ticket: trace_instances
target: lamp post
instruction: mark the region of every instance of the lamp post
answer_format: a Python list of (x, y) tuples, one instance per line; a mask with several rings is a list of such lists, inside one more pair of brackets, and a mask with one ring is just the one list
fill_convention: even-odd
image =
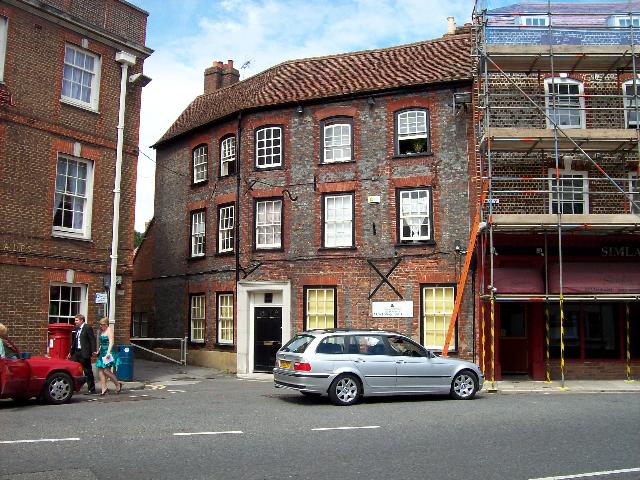
[(116, 53), (115, 59), (121, 66), (121, 74), (119, 108), (117, 131), (116, 164), (114, 187), (113, 219), (112, 226), (112, 238), (109, 295), (109, 300), (108, 317), (110, 325), (115, 325), (116, 299), (116, 278), (118, 259), (119, 223), (120, 198), (121, 186), (121, 175), (123, 154), (124, 134), (124, 126), (127, 86), (129, 82), (134, 83), (139, 83), (144, 87), (151, 79), (141, 74), (136, 74), (128, 77), (128, 68), (136, 64), (136, 57), (128, 52), (121, 51)]

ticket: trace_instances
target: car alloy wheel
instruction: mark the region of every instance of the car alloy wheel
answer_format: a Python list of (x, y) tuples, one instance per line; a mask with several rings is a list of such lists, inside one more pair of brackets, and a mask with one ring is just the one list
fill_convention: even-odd
[(343, 375), (334, 380), (330, 390), (330, 397), (333, 403), (337, 405), (350, 405), (356, 403), (361, 395), (361, 388), (358, 379), (352, 375)]
[(72, 381), (68, 374), (60, 372), (51, 375), (46, 381), (44, 394), (45, 400), (54, 404), (59, 404), (67, 402), (73, 394)]
[(470, 372), (466, 370), (458, 373), (453, 379), (451, 391), (452, 396), (457, 399), (470, 399), (474, 397), (477, 390), (477, 382), (475, 376)]

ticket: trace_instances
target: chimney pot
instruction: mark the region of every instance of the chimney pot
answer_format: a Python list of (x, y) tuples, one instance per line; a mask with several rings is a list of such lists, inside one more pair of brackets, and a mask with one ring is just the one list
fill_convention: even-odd
[(455, 21), (453, 16), (449, 16), (448, 18), (447, 16), (448, 25), (447, 34), (451, 34), (449, 35), (455, 34), (456, 30), (456, 26)]

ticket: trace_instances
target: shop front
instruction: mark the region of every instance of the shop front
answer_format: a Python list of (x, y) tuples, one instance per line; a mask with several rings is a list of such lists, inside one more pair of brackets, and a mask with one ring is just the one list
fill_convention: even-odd
[(563, 241), (562, 260), (557, 254), (557, 237), (540, 235), (521, 236), (505, 235), (495, 239), (495, 255), (493, 259), (493, 275), (489, 275), (491, 267), (485, 262), (486, 277), (494, 282), (487, 282), (485, 301), (485, 339), (484, 358), (487, 366), (491, 366), (491, 299), (489, 285), (494, 289), (494, 359), (496, 380), (505, 375), (526, 375), (534, 380), (559, 379), (561, 356), (565, 362), (564, 375), (566, 379), (624, 378), (630, 373), (637, 375), (640, 368), (640, 243), (630, 236), (612, 237), (567, 236)]

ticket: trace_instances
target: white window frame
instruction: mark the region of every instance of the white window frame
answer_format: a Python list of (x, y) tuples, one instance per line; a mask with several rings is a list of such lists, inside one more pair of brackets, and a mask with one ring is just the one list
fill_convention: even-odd
[(147, 312), (132, 312), (132, 329), (131, 336), (141, 338), (148, 337), (148, 316)]
[[(49, 306), (48, 323), (66, 323), (73, 324), (75, 315), (80, 314), (87, 316), (88, 296), (88, 286), (85, 284), (80, 284), (56, 282), (51, 282), (49, 290)], [(70, 287), (71, 298), (65, 299), (59, 298), (55, 300), (58, 305), (58, 314), (61, 311), (60, 306), (64, 300), (71, 304), (77, 304), (77, 309), (70, 308), (69, 316), (51, 315), (52, 300), (51, 291), (52, 288), (61, 288), (63, 287)], [(76, 289), (80, 291), (80, 301), (73, 301), (73, 290)], [(59, 318), (56, 321), (52, 322), (50, 318)], [(67, 321), (61, 321), (61, 317), (67, 319)]]
[(354, 246), (354, 222), (353, 217), (354, 193), (348, 193), (346, 194), (337, 194), (325, 195), (323, 201), (323, 226), (324, 230), (323, 241), (323, 247), (328, 248), (348, 248)]
[[(561, 125), (558, 121), (558, 128), (567, 129), (581, 129), (586, 128), (586, 119), (584, 93), (584, 84), (580, 81), (568, 78), (559, 77), (545, 78), (545, 103), (547, 116), (546, 121), (547, 128), (553, 128), (553, 124), (549, 118), (554, 119), (552, 90), (552, 85), (560, 86), (569, 85), (578, 85), (578, 94), (560, 94), (556, 95), (556, 107), (558, 111), (558, 116), (561, 120), (564, 116), (576, 117), (575, 113), (566, 113), (571, 112), (578, 111), (580, 122), (578, 125)], [(566, 106), (574, 103), (571, 98), (578, 96), (578, 105), (567, 109)]]
[(520, 25), (528, 27), (538, 27), (536, 28), (545, 27), (549, 27), (549, 19), (548, 15), (527, 15), (519, 17), (519, 21)]
[[(630, 197), (636, 204), (640, 205), (640, 175), (636, 172), (629, 172), (629, 189)], [(634, 214), (640, 214), (640, 206), (635, 207), (630, 203), (630, 212)]]
[(192, 154), (193, 176), (193, 183), (195, 184), (204, 182), (207, 180), (208, 166), (208, 147), (206, 144), (202, 144), (193, 149)]
[[(625, 128), (635, 128), (638, 124), (638, 119), (631, 119), (631, 114), (636, 114), (636, 104), (640, 99), (638, 98), (640, 93), (640, 78), (635, 80), (636, 90), (636, 96), (633, 95), (633, 91), (634, 79), (626, 81), (622, 84), (622, 92), (624, 100), (624, 114)], [(640, 104), (638, 104), (638, 111), (640, 117)], [(630, 93), (626, 93), (628, 89)]]
[(323, 129), (323, 163), (331, 163), (348, 162), (352, 160), (352, 127), (350, 123), (346, 122), (326, 123)]
[(205, 209), (191, 213), (191, 258), (204, 257), (205, 255), (206, 222)]
[[(52, 226), (52, 235), (62, 237), (85, 239), (91, 238), (92, 203), (93, 197), (94, 162), (67, 155), (58, 155), (56, 162), (56, 178), (54, 188), (54, 198)], [(65, 197), (74, 203), (78, 201), (83, 203), (83, 224), (81, 228), (68, 227), (54, 224), (58, 208), (57, 196)], [(80, 177), (70, 177), (76, 179), (75, 186), (72, 190), (68, 188), (73, 182), (69, 183), (68, 166), (70, 161), (78, 165), (82, 164), (86, 166), (86, 176), (85, 180), (84, 195), (76, 191)], [(59, 180), (60, 160), (66, 160), (66, 167), (64, 187)]]
[(280, 126), (270, 126), (257, 129), (255, 139), (255, 148), (256, 168), (263, 169), (278, 167), (282, 166), (283, 152), (283, 128)]
[(281, 226), (282, 220), (282, 199), (270, 199), (268, 200), (261, 200), (256, 202), (255, 217), (255, 233), (256, 249), (280, 249), (282, 245), (282, 230)]
[[(453, 310), (455, 302), (455, 286), (443, 285), (423, 285), (421, 289), (422, 316), (421, 320), (422, 324), (422, 342), (425, 347), (429, 349), (441, 351), (444, 347), (444, 343), (451, 319), (451, 314)], [(457, 340), (455, 334), (451, 340), (449, 350), (454, 352), (457, 348)], [(431, 307), (427, 304), (426, 294), (427, 290), (433, 292), (433, 299)], [(442, 343), (435, 343), (435, 337), (441, 335), (443, 340)], [(428, 322), (431, 323), (429, 331), (427, 328)], [(450, 302), (445, 303), (446, 298), (450, 298)], [(445, 296), (445, 292), (450, 293), (449, 297)], [(441, 293), (438, 296), (436, 292)], [(431, 336), (429, 334), (433, 332)]]
[[(89, 109), (93, 111), (98, 111), (99, 101), (99, 92), (101, 73), (101, 58), (100, 56), (78, 46), (70, 44), (65, 44), (65, 53), (63, 63), (61, 95), (62, 102)], [(90, 90), (90, 96), (89, 101), (70, 95), (65, 95), (65, 82), (69, 82), (74, 84), (78, 84), (77, 78), (73, 79), (65, 77), (65, 73), (66, 67), (69, 67), (70, 71), (78, 73), (83, 76), (90, 75), (90, 85), (83, 85)], [(71, 50), (75, 56), (77, 54), (82, 54), (93, 58), (93, 69), (92, 71), (74, 64), (67, 64), (67, 55)]]
[[(220, 149), (220, 176), (222, 177), (231, 175), (235, 174), (236, 150), (236, 141), (235, 136), (230, 136), (221, 140)], [(234, 173), (229, 173), (229, 168), (230, 164), (234, 164)]]
[(190, 341), (193, 343), (205, 343), (206, 319), (206, 295), (204, 294), (194, 294), (190, 296)]
[[(412, 188), (410, 189), (400, 189), (398, 193), (398, 214), (399, 236), (400, 242), (422, 242), (432, 240), (431, 203), (431, 189), (427, 188)], [(404, 236), (404, 230), (405, 222), (411, 231), (411, 236)], [(427, 235), (422, 235), (419, 234), (426, 219)], [(424, 198), (424, 205), (421, 209), (420, 200)], [(418, 231), (416, 235), (412, 234), (416, 231), (416, 226)], [(408, 200), (409, 204), (405, 204)]]
[[(396, 155), (410, 155), (425, 154), (430, 151), (429, 124), (429, 111), (425, 108), (413, 108), (395, 112), (396, 119), (395, 144)], [(401, 153), (401, 142), (407, 140), (413, 139), (425, 139), (426, 145), (426, 152)]]
[[(314, 287), (305, 287), (305, 329), (309, 330), (314, 329), (336, 328), (336, 287)], [(316, 309), (310, 308), (311, 304), (311, 294), (316, 294)], [(310, 316), (316, 317), (312, 326), (310, 323)], [(324, 306), (321, 312), (317, 307), (321, 304)], [(319, 298), (322, 294), (322, 299)]]
[(235, 206), (232, 204), (219, 207), (218, 210), (218, 253), (234, 252), (234, 226), (235, 220), (234, 218)]
[(0, 83), (4, 83), (4, 69), (6, 53), (6, 49), (8, 34), (8, 18), (0, 15)]
[[(563, 184), (563, 180), (575, 180), (579, 178), (583, 178), (582, 185), (582, 190), (570, 189), (562, 193), (566, 196), (582, 195), (582, 201), (580, 202), (575, 200), (559, 202), (562, 204), (569, 203), (573, 205), (571, 211), (572, 212), (564, 212), (564, 208), (561, 214), (574, 214), (575, 206), (581, 202), (583, 206), (583, 210), (582, 214), (589, 214), (589, 204), (588, 185), (587, 172), (576, 171), (567, 169), (559, 170), (560, 183)], [(555, 192), (559, 189), (555, 188), (556, 182), (556, 174), (555, 169), (551, 168), (548, 170), (549, 178), (549, 213), (554, 214), (554, 204), (558, 204), (555, 199)]]
[(234, 342), (234, 298), (233, 293), (219, 293), (217, 297), (217, 344), (232, 345)]
[(640, 16), (636, 15), (628, 16), (630, 15), (617, 15), (610, 17), (609, 26), (626, 28), (630, 27), (632, 23), (634, 28), (640, 27)]

